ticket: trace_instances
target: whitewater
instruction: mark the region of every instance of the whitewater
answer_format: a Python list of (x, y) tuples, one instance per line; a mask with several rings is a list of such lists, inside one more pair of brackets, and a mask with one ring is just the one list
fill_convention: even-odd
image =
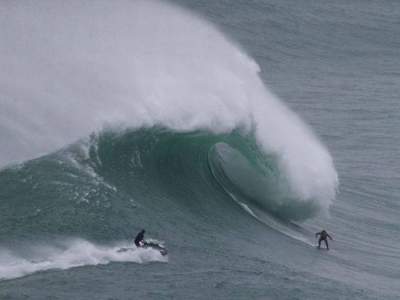
[[(372, 17), (377, 8), (366, 4), (307, 4), (302, 9), (290, 1), (235, 2), (231, 4), (207, 1), (101, 1), (92, 2), (77, 1), (5, 2), (0, 4), (0, 253), (0, 296), (10, 299), (53, 297), (57, 299), (130, 299), (137, 297), (152, 299), (174, 298), (183, 299), (318, 299), (394, 299), (400, 294), (395, 284), (398, 274), (398, 234), (397, 165), (394, 161), (396, 142), (396, 78), (391, 70), (396, 64), (396, 28), (388, 25), (398, 16), (388, 3), (382, 4), (382, 15)], [(120, 253), (118, 249), (131, 246), (134, 235), (144, 227), (149, 237), (164, 242), (170, 253), (165, 258), (153, 249), (141, 249)], [(316, 251), (314, 234), (324, 228), (334, 235), (330, 251)], [(376, 61), (373, 53), (379, 53), (386, 60)], [(368, 100), (375, 96), (381, 104)], [(388, 34), (375, 34), (388, 29)]]

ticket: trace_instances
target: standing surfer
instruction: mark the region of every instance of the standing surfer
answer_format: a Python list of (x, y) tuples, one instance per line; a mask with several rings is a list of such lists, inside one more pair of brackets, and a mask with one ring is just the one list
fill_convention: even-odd
[(331, 240), (333, 240), (331, 236), (324, 230), (320, 231), (322, 232), (318, 232), (315, 234), (317, 238), (319, 235), (318, 245), (318, 249), (320, 249), (321, 243), (323, 240), (325, 243), (327, 251), (328, 249), (329, 251), (329, 247), (327, 239), (328, 237)]

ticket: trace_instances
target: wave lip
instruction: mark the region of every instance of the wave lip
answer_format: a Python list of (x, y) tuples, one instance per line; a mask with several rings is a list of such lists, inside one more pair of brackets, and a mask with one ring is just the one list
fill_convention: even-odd
[(291, 190), (290, 184), (285, 176), (282, 175), (277, 164), (280, 163), (273, 156), (267, 157), (253, 149), (242, 150), (241, 152), (225, 143), (217, 143), (210, 149), (209, 158), (209, 162), (211, 170), (216, 180), (228, 194), (244, 208), (254, 214), (248, 207), (250, 206), (256, 209), (269, 212), (273, 216), (285, 220), (301, 221), (314, 216), (323, 209), (323, 205), (319, 201), (320, 199), (309, 198), (305, 199)]

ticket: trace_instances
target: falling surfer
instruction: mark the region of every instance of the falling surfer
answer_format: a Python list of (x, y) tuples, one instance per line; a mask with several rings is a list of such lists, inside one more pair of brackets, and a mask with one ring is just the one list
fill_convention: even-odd
[(320, 249), (321, 243), (323, 240), (325, 243), (327, 251), (328, 249), (329, 251), (329, 247), (327, 239), (328, 237), (331, 240), (333, 240), (331, 236), (324, 230), (320, 231), (322, 232), (318, 232), (315, 234), (317, 238), (319, 235), (318, 245), (318, 249)]

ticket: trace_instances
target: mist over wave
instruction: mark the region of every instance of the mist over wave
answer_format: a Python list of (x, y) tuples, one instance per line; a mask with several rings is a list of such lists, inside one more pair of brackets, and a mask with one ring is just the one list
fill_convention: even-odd
[(5, 146), (0, 158), (1, 165), (34, 157), (54, 150), (107, 125), (135, 128), (158, 125), (177, 131), (208, 130), (215, 133), (229, 132), (237, 128), (254, 132), (257, 144), (265, 153), (277, 156), (277, 164), (289, 186), (292, 194), (302, 201), (316, 201), (325, 212), (334, 198), (337, 185), (337, 176), (330, 154), (302, 121), (288, 109), (265, 87), (258, 74), (260, 70), (257, 64), (237, 46), (211, 25), (182, 9), (155, 1), (81, 2), (43, 1), (39, 3), (29, 2), (2, 2), (0, 12), (1, 22), (0, 37), (1, 88), (0, 143)]

